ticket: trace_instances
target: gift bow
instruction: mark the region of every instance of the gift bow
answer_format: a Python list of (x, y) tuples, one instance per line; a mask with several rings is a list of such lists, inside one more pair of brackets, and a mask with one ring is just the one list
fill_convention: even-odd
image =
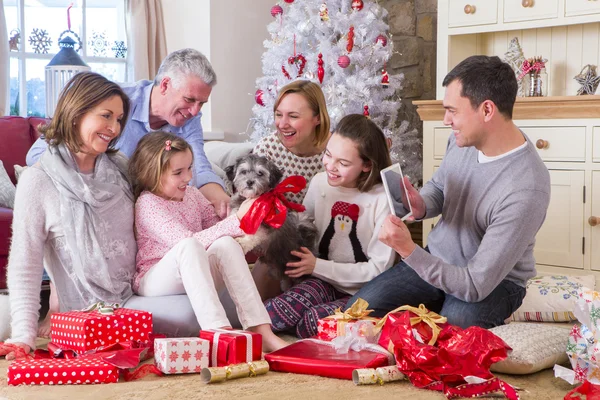
[(416, 317), (411, 317), (410, 320), (411, 326), (423, 322), (430, 326), (432, 330), (432, 336), (428, 344), (433, 345), (437, 340), (438, 336), (442, 329), (436, 324), (447, 323), (447, 318), (429, 310), (421, 303), (418, 308), (406, 305), (397, 308), (391, 311), (382, 318), (376, 325), (376, 330), (380, 330), (390, 314), (401, 311), (409, 311), (417, 315)]
[(106, 303), (102, 301), (95, 303), (86, 308), (80, 311), (85, 312), (91, 312), (97, 310), (100, 314), (107, 315), (112, 315), (114, 314), (114, 310), (120, 308), (120, 304), (116, 303)]
[(543, 67), (544, 69), (545, 67), (545, 62), (543, 62), (547, 60), (537, 60), (533, 63), (526, 59), (523, 63), (521, 68), (522, 70), (521, 74), (519, 75), (519, 79), (521, 79), (527, 74), (531, 71), (535, 71), (539, 73)]
[(368, 310), (369, 303), (365, 299), (359, 298), (346, 311), (342, 312), (340, 307), (334, 310), (335, 314), (325, 317), (324, 319), (346, 320), (350, 320), (371, 319), (375, 320), (377, 318), (369, 317), (368, 315), (375, 310)]
[(282, 181), (272, 190), (258, 197), (250, 207), (248, 211), (242, 218), (240, 222), (240, 228), (247, 234), (255, 234), (262, 222), (263, 222), (276, 229), (280, 228), (286, 220), (288, 208), (300, 212), (306, 210), (303, 205), (289, 201), (283, 196), (286, 192), (297, 193), (306, 187), (306, 179), (301, 176), (290, 176)]

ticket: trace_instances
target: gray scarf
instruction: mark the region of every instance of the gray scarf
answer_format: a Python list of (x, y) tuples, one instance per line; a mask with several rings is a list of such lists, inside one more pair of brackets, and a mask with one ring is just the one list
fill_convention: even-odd
[(120, 153), (108, 155), (103, 153), (96, 158), (94, 173), (91, 179), (84, 179), (80, 173), (74, 157), (63, 143), (57, 146), (50, 145), (40, 159), (41, 168), (52, 180), (59, 193), (60, 201), (60, 214), (68, 252), (72, 262), (73, 271), (68, 271), (75, 289), (72, 293), (60, 293), (61, 303), (83, 308), (93, 302), (100, 301), (115, 303), (123, 303), (132, 295), (131, 282), (113, 275), (98, 239), (97, 231), (103, 222), (101, 215), (119, 203), (125, 195), (132, 203), (133, 197), (126, 177), (127, 165), (127, 158)]

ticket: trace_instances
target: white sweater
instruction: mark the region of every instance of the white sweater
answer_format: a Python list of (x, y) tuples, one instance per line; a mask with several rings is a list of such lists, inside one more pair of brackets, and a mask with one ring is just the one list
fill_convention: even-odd
[[(76, 288), (70, 276), (70, 256), (63, 233), (62, 222), (60, 216), (60, 203), (58, 191), (46, 173), (35, 165), (23, 172), (17, 187), (12, 228), (13, 232), (7, 274), (12, 320), (12, 338), (6, 342), (22, 342), (34, 348), (37, 335), (40, 304), (40, 294), (42, 274), (44, 266), (55, 284), (62, 312), (82, 307), (74, 304), (66, 304), (64, 295), (69, 293), (69, 298), (77, 298)], [(136, 246), (133, 234), (133, 204), (123, 195), (123, 200), (110, 211), (110, 215), (103, 215), (105, 226), (95, 228), (100, 236), (105, 230), (111, 234), (108, 238), (100, 237), (101, 243), (107, 245), (103, 255), (110, 261), (110, 275), (122, 280), (131, 280), (135, 270), (135, 262)]]
[[(319, 234), (320, 252), (312, 275), (331, 284), (339, 290), (353, 295), (365, 284), (392, 266), (395, 259), (395, 251), (378, 240), (379, 231), (386, 216), (390, 213), (384, 188), (381, 184), (377, 185), (368, 192), (361, 192), (356, 189), (329, 186), (326, 176), (322, 171), (312, 179), (303, 203), (308, 214), (314, 218)], [(323, 251), (327, 252), (326, 258)]]

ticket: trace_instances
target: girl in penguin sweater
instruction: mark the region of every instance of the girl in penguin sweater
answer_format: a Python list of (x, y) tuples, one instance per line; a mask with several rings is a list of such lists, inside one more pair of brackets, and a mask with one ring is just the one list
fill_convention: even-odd
[(319, 233), (319, 254), (314, 254), (304, 247), (291, 253), (300, 260), (288, 263), (286, 274), (293, 278), (310, 277), (278, 296), (266, 301), (265, 306), (270, 315), (273, 331), (288, 331), (294, 329), (297, 336), (303, 338), (316, 335), (318, 319), (331, 315), (336, 308), (345, 306), (347, 300), (365, 284), (392, 266), (396, 253), (378, 240), (378, 233), (385, 218), (389, 213), (389, 208), (379, 172), (391, 163), (385, 136), (375, 123), (363, 115), (353, 114), (343, 117), (328, 142), (323, 158), (324, 171), (313, 177), (303, 203), (309, 216), (313, 217)]

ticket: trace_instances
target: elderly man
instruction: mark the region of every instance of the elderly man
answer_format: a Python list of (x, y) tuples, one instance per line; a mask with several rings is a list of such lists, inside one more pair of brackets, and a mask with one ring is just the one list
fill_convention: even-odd
[(405, 178), (415, 219), (432, 218), (441, 214), (441, 219), (428, 237), (428, 250), (414, 244), (406, 226), (401, 219), (391, 215), (384, 221), (379, 238), (399, 254), (404, 260), (377, 277), (358, 291), (348, 304), (352, 304), (359, 296), (366, 300), (379, 316), (401, 305), (424, 305), (448, 318), (448, 322), (462, 327), (477, 326), (488, 328), (502, 324), (520, 305), (526, 293), (526, 281), (536, 274), (533, 252), (536, 234), (544, 221), (550, 198), (550, 176), (532, 143), (511, 119), (517, 92), (517, 83), (512, 68), (497, 57), (473, 56), (459, 63), (443, 80), (446, 92), (443, 102), (445, 110), (444, 124), (452, 127), (453, 133), (449, 139), (445, 157), (440, 167), (418, 193)]
[[(193, 183), (215, 207), (221, 217), (226, 215), (229, 196), (224, 192), (222, 180), (214, 173), (204, 151), (204, 143), (200, 110), (207, 101), (216, 82), (216, 75), (208, 59), (199, 51), (189, 48), (176, 51), (168, 55), (162, 63), (154, 81), (142, 80), (132, 84), (121, 84), (123, 89), (130, 99), (130, 109), (128, 122), (118, 140), (117, 148), (128, 156), (132, 154), (141, 138), (147, 133), (159, 130), (176, 134), (191, 144), (194, 154), (194, 178)], [(29, 151), (27, 157), (27, 164), (32, 166), (46, 149), (47, 143), (39, 138)]]

